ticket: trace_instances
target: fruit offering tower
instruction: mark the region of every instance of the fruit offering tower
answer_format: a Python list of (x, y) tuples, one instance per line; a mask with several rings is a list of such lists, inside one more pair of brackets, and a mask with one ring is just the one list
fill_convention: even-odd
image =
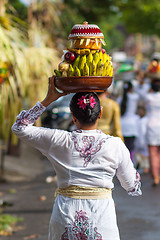
[(152, 59), (151, 63), (148, 65), (148, 70), (147, 68), (148, 76), (149, 77), (154, 80), (155, 79), (160, 79), (160, 60), (158, 59)]
[[(70, 44), (70, 48), (69, 46), (66, 52), (65, 50), (62, 58), (62, 62), (58, 66), (58, 71), (56, 68), (54, 71), (57, 77), (67, 78), (71, 79), (71, 77), (82, 77), (91, 77), (96, 76), (101, 77), (102, 81), (104, 81), (103, 77), (108, 77), (112, 78), (113, 74), (113, 66), (111, 60), (111, 58), (102, 47), (102, 44), (105, 45), (104, 38), (103, 34), (98, 26), (94, 24), (89, 25), (86, 21), (82, 24), (78, 24), (74, 25), (68, 37)], [(92, 78), (87, 78), (90, 79)]]

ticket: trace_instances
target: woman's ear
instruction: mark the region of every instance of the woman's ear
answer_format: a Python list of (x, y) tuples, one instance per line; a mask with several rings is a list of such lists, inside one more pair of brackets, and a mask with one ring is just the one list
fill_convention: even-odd
[(74, 123), (75, 123), (77, 119), (76, 118), (71, 111), (72, 118)]
[(102, 116), (103, 107), (101, 105), (101, 108), (100, 113), (98, 118), (100, 119)]

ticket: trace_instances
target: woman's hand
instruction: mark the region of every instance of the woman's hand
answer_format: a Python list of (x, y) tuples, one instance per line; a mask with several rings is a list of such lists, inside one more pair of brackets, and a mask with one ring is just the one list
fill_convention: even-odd
[(48, 83), (49, 83), (48, 86), (48, 91), (45, 99), (41, 102), (43, 106), (47, 107), (47, 106), (56, 100), (60, 97), (68, 94), (64, 93), (59, 93), (56, 89), (54, 83), (55, 76), (53, 75), (54, 76), (50, 77)]

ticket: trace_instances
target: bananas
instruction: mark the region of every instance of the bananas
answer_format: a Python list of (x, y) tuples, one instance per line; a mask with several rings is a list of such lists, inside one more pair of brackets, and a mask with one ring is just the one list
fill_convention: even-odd
[(77, 66), (75, 67), (74, 76), (81, 76), (81, 73), (78, 67)]
[(102, 76), (103, 68), (103, 64), (104, 66), (102, 59), (100, 59), (97, 65), (97, 69), (96, 74), (98, 76)]
[(80, 56), (84, 55), (88, 55), (91, 51), (90, 49), (80, 49), (72, 48), (68, 48), (69, 51), (74, 52), (77, 54), (82, 55)]
[[(79, 53), (73, 63), (68, 64), (68, 66), (65, 66), (66, 70), (65, 71), (62, 62), (61, 65), (59, 68), (59, 72), (58, 70), (54, 70), (55, 74), (59, 77), (62, 76), (72, 77), (73, 76), (107, 76), (112, 77), (113, 75), (113, 66), (111, 61), (111, 57), (105, 51), (103, 54), (101, 50), (99, 50), (94, 52), (88, 51), (86, 55), (86, 49), (82, 49), (81, 52), (82, 54), (82, 50), (84, 50), (82, 55)], [(63, 67), (63, 71), (61, 71), (62, 65)], [(79, 50), (81, 49), (76, 49)]]
[(83, 76), (89, 76), (89, 67), (86, 62), (84, 65), (83, 74)]
[(83, 72), (86, 61), (86, 55), (83, 55), (80, 59), (78, 66), (82, 76), (83, 76)]
[(74, 70), (71, 64), (70, 63), (69, 68), (67, 74), (68, 77), (74, 76)]

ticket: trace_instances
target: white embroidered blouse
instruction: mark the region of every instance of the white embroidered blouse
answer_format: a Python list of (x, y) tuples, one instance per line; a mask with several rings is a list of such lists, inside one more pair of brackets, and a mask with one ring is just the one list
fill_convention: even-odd
[(43, 112), (46, 108), (38, 101), (34, 107), (27, 111), (22, 111), (17, 118), (16, 122), (12, 125), (12, 131), (22, 140), (28, 143), (38, 150), (50, 160), (57, 175), (57, 184), (60, 189), (72, 185), (83, 186), (114, 188), (113, 178), (116, 174), (122, 186), (130, 195), (135, 196), (142, 194), (140, 188), (141, 185), (140, 180), (140, 176), (133, 166), (129, 152), (120, 138), (106, 135), (99, 130), (77, 130), (72, 132), (68, 132), (63, 130), (45, 128), (32, 126), (37, 119)]

